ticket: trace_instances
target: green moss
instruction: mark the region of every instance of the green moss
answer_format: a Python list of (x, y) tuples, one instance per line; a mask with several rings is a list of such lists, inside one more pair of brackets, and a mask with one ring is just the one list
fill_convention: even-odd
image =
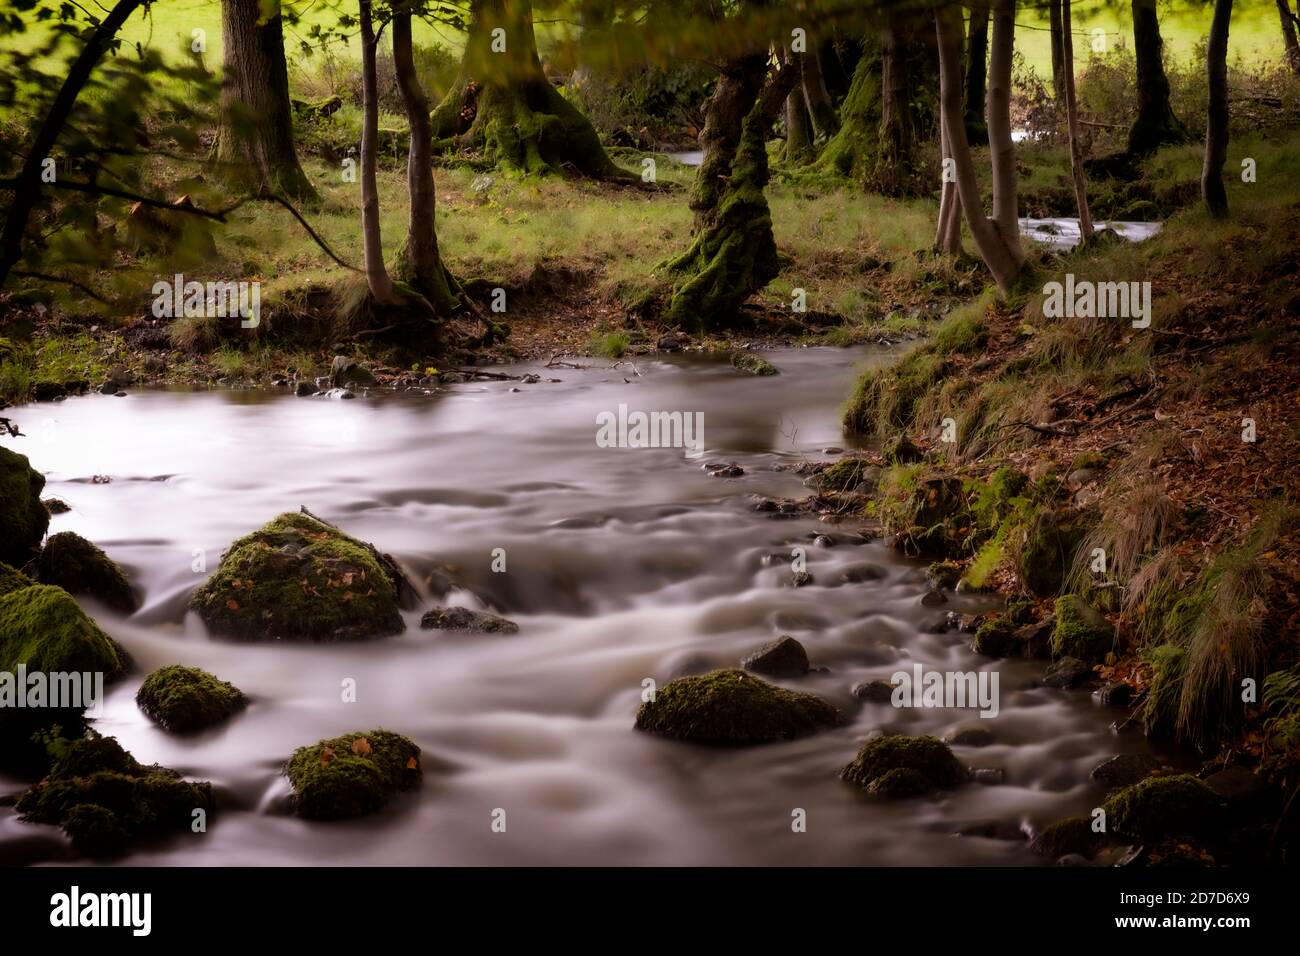
[(770, 376), (779, 374), (779, 370), (763, 357), (751, 351), (738, 351), (732, 354), (731, 363), (737, 369), (756, 376)]
[(868, 369), (859, 379), (843, 416), (844, 430), (851, 434), (883, 437), (901, 431), (913, 430), (918, 405), (930, 389), (942, 381), (949, 369), (949, 362), (934, 351), (932, 346), (921, 346), (909, 352), (895, 364)]
[(637, 729), (676, 739), (718, 744), (744, 745), (804, 736), (838, 722), (840, 716), (834, 707), (814, 695), (788, 691), (736, 669), (725, 669), (702, 675), (677, 678), (658, 690), (653, 700), (642, 703), (634, 723)]
[(190, 604), (215, 632), (241, 639), (359, 640), (399, 633), (405, 628), (399, 612), (397, 586), (370, 548), (334, 527), (303, 513), (284, 513), (254, 533), (234, 541), (217, 570), (193, 596)]
[(947, 745), (935, 737), (926, 736), (889, 735), (869, 739), (862, 746), (855, 758), (841, 770), (840, 777), (865, 788), (892, 771), (900, 769), (912, 771), (921, 776), (929, 789), (952, 789), (966, 781), (969, 776)]
[(1051, 650), (1056, 657), (1069, 656), (1088, 662), (1098, 661), (1114, 648), (1115, 629), (1102, 615), (1078, 596), (1066, 595), (1057, 600), (1055, 606), (1056, 621), (1051, 641)]
[(49, 513), (39, 498), (46, 481), (43, 476), (31, 468), (27, 458), (0, 446), (0, 561), (19, 568), (33, 557), (49, 525)]
[(1095, 451), (1085, 451), (1077, 455), (1073, 460), (1070, 467), (1070, 471), (1085, 469), (1092, 469), (1097, 470), (1104, 469), (1106, 465), (1106, 461), (1105, 456)]
[(993, 657), (1004, 657), (1010, 649), (1014, 638), (1015, 627), (1010, 619), (1004, 616), (999, 616), (987, 620), (980, 624), (971, 643), (971, 649), (976, 653)]
[(926, 794), (934, 789), (926, 775), (909, 767), (895, 767), (871, 781), (867, 789), (871, 794), (892, 799), (905, 799)]
[(198, 668), (171, 665), (156, 670), (146, 678), (136, 696), (137, 703), (148, 716), (167, 730), (180, 733), (193, 732), (223, 721), (247, 705), (247, 697), (237, 688)]
[(1186, 649), (1170, 642), (1145, 651), (1142, 658), (1152, 667), (1152, 675), (1142, 712), (1144, 731), (1150, 736), (1158, 738), (1172, 737), (1176, 728), (1186, 660)]
[(1044, 510), (1028, 527), (1017, 557), (1016, 567), (1021, 583), (1030, 593), (1042, 597), (1054, 596), (1059, 593), (1087, 531), (1080, 522), (1066, 521)]
[(61, 532), (50, 536), (40, 554), (37, 565), (38, 577), (42, 583), (60, 586), (72, 594), (89, 596), (122, 613), (132, 613), (140, 604), (119, 566), (94, 544), (72, 532)]
[(0, 561), (0, 597), (11, 592), (34, 585), (36, 582), (8, 565)]
[(108, 680), (125, 671), (125, 659), (120, 649), (81, 609), (70, 595), (61, 588), (45, 585), (34, 585), (0, 596), (0, 670), (13, 670), (23, 662), (29, 671), (79, 671), (102, 672)]
[(815, 478), (816, 487), (822, 491), (854, 491), (863, 486), (874, 487), (875, 477), (880, 470), (865, 459), (858, 457), (846, 457), (834, 463), (817, 474)]
[(959, 313), (955, 313), (946, 319), (937, 329), (934, 336), (934, 348), (939, 355), (970, 354), (982, 350), (987, 344), (989, 335), (987, 323), (977, 318)]
[(1108, 799), (1103, 806), (1107, 816), (1108, 826), (1112, 831), (1140, 839), (1151, 841), (1173, 836), (1213, 836), (1223, 827), (1224, 809), (1217, 795), (1201, 781), (1188, 774), (1149, 778), (1119, 791)]
[(879, 516), (886, 530), (895, 535), (898, 545), (909, 553), (939, 558), (954, 557), (963, 553), (970, 532), (971, 520), (964, 486), (961, 480), (949, 474), (925, 470), (923, 466), (893, 466), (884, 472), (876, 504)]
[(1072, 854), (1090, 857), (1105, 843), (1105, 836), (1092, 830), (1092, 820), (1087, 817), (1071, 817), (1052, 824), (1042, 829), (1030, 844), (1030, 850), (1055, 859)]
[(419, 786), (422, 779), (419, 747), (407, 737), (377, 728), (368, 732), (347, 734), (297, 749), (283, 769), (294, 789), (293, 803), (297, 814), (310, 819), (329, 820), (354, 818), (377, 811), (396, 794)]
[(982, 590), (988, 587), (991, 577), (1003, 564), (1005, 557), (1005, 535), (999, 534), (988, 540), (981, 547), (961, 578), (965, 585), (974, 590)]
[(48, 744), (55, 761), (46, 777), (19, 798), (16, 809), (25, 821), (64, 826), (79, 850), (89, 855), (120, 853), (128, 840), (170, 832), (189, 832), (196, 808), (210, 814), (215, 810), (210, 784), (186, 782), (177, 772), (164, 767), (141, 765), (113, 739), (89, 731), (87, 737), (73, 742), (54, 737)]

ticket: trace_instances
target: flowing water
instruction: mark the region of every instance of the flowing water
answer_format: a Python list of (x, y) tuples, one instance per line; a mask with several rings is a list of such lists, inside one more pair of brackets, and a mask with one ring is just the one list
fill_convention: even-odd
[[(125, 859), (132, 864), (1035, 864), (1017, 830), (1090, 809), (1102, 796), (1087, 775), (1103, 758), (1145, 747), (1140, 737), (1111, 732), (1112, 715), (1083, 694), (1037, 687), (1043, 664), (976, 657), (957, 633), (933, 633), (947, 611), (980, 609), (989, 599), (955, 595), (943, 608), (923, 608), (924, 569), (847, 526), (764, 517), (749, 496), (806, 493), (789, 466), (842, 441), (837, 413), (857, 367), (882, 355), (853, 350), (803, 349), (768, 353), (783, 375), (773, 380), (739, 375), (723, 359), (655, 358), (612, 368), (542, 370), (541, 384), (465, 384), (434, 396), (378, 394), (343, 402), (253, 391), (136, 391), (125, 399), (95, 395), (20, 410), (26, 452), (73, 511), (53, 519), (52, 530), (77, 530), (116, 557), (146, 594), (143, 608), (127, 620), (94, 608), (97, 619), (129, 650), (136, 668), (111, 690), (97, 726), (139, 757), (214, 783), (220, 808), (208, 831), (146, 846)], [(447, 573), (461, 585), (446, 601), (493, 608), (520, 623), (517, 636), (454, 635), (419, 630), (417, 609), (401, 637), (344, 645), (235, 644), (212, 638), (184, 605), (188, 595), (229, 542), (278, 513), (303, 506), (396, 556), (420, 583)], [(664, 740), (632, 730), (643, 682), (729, 665), (782, 632), (803, 641), (817, 671), (786, 686), (822, 694), (849, 715), (845, 725), (805, 739), (733, 751)], [(1005, 770), (1001, 785), (970, 784), (940, 797), (889, 803), (868, 796), (836, 778), (863, 739), (874, 732), (941, 733), (976, 714), (856, 703), (849, 688), (918, 663), (937, 670), (998, 670), (1002, 700), (991, 746), (953, 748), (967, 766)], [(423, 750), (424, 785), (372, 819), (315, 825), (289, 815), (280, 765), (295, 748), (324, 737), (381, 726), (411, 735)], [(132, 699), (145, 673), (176, 662), (202, 667), (246, 690), (254, 703), (225, 725), (195, 737), (168, 736), (142, 716)], [(706, 456), (694, 461), (675, 449), (597, 448), (595, 416), (622, 403), (632, 409), (703, 411)], [(0, 807), (0, 863), (71, 860), (56, 829), (18, 822), (11, 807)], [(806, 545), (813, 585), (792, 589), (789, 566), (761, 560)], [(711, 477), (700, 464), (718, 458), (742, 464), (742, 478)], [(868, 564), (882, 572), (878, 580), (844, 584), (844, 571)], [(341, 684), (356, 681), (357, 701), (342, 702)], [(806, 833), (791, 830), (794, 810), (806, 811)], [(496, 548), (505, 549), (506, 572), (490, 569)], [(492, 831), (496, 810), (505, 810), (506, 832)], [(0, 776), (0, 794), (22, 784)], [(834, 546), (811, 544), (824, 531)]]

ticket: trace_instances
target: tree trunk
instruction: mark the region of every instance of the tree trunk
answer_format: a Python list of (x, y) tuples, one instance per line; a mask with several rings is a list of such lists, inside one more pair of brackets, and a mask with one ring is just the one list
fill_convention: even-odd
[(993, 220), (1007, 249), (1018, 265), (1023, 264), (1024, 258), (1019, 237), (1017, 174), (1010, 116), (1011, 82), (1016, 0), (993, 0), (993, 31), (990, 62), (987, 119), (991, 155)]
[(1228, 216), (1228, 202), (1221, 170), (1226, 161), (1229, 136), (1229, 113), (1226, 64), (1232, 0), (1216, 0), (1206, 52), (1209, 93), (1209, 103), (1202, 182), (1202, 193), (1210, 214), (1219, 219)]
[[(940, 115), (943, 132), (952, 158), (962, 212), (980, 255), (988, 267), (1003, 298), (1011, 293), (1021, 269), (1021, 262), (1008, 247), (1000, 230), (985, 215), (970, 149), (965, 133), (961, 75), (961, 13), (950, 5), (936, 10), (936, 17), (940, 70)], [(1001, 62), (996, 56), (996, 45), (1009, 40), (1003, 31), (1002, 38), (995, 33), (995, 62)]]
[(1300, 75), (1300, 42), (1297, 38), (1298, 26), (1295, 18), (1290, 9), (1288, 0), (1275, 0), (1280, 19), (1286, 58), (1293, 71)]
[(480, 148), (494, 161), (527, 174), (545, 174), (571, 169), (591, 178), (633, 181), (637, 178), (610, 161), (590, 121), (561, 95), (545, 76), (537, 52), (531, 0), (474, 0), (471, 7), (471, 21), (459, 77), (432, 116), (432, 135), (439, 140), (453, 139), (459, 145)]
[(4, 285), (11, 271), (22, 259), (22, 245), (32, 211), (42, 194), (41, 181), (45, 159), (50, 156), (79, 96), (104, 53), (114, 42), (117, 33), (129, 17), (141, 6), (142, 0), (119, 0), (87, 37), (86, 44), (70, 67), (62, 84), (50, 105), (28, 149), (14, 188), (13, 199), (6, 210), (3, 229), (0, 233), (0, 288)]
[(951, 255), (961, 255), (964, 251), (961, 244), (961, 218), (960, 199), (955, 180), (946, 175), (952, 154), (942, 122), (940, 122), (941, 165), (945, 172), (942, 187), (935, 246), (936, 251)]
[(784, 163), (789, 166), (800, 166), (808, 164), (814, 157), (808, 110), (805, 101), (805, 95), (802, 87), (796, 83), (787, 96), (784, 106), (784, 123), (786, 130), (786, 139), (783, 154)]
[(839, 130), (823, 148), (816, 164), (818, 168), (864, 182), (874, 167), (881, 115), (881, 52), (875, 33), (869, 30), (863, 42), (863, 52), (856, 65), (849, 90), (841, 106)]
[(1061, 7), (1061, 53), (1063, 77), (1063, 90), (1069, 140), (1072, 178), (1080, 224), (1081, 242), (1086, 243), (1093, 237), (1093, 226), (1087, 196), (1086, 180), (1083, 167), (1075, 80), (1071, 9), (1071, 0), (1063, 0)]
[(705, 122), (700, 138), (703, 156), (692, 186), (689, 205), (694, 215), (694, 231), (698, 232), (711, 225), (730, 177), (742, 133), (744, 120), (758, 99), (767, 67), (767, 54), (751, 54), (728, 62), (724, 66), (705, 108)]
[(904, 186), (904, 175), (912, 166), (912, 132), (908, 83), (908, 68), (906, 44), (902, 29), (891, 19), (883, 28), (881, 34), (882, 56), (882, 105), (874, 186), (884, 195), (897, 196), (907, 191)]
[(398, 304), (401, 300), (396, 293), (384, 263), (381, 238), (379, 197), (377, 183), (378, 98), (377, 92), (376, 55), (377, 40), (372, 20), (371, 0), (359, 0), (362, 65), (362, 106), (363, 114), (360, 156), (360, 179), (362, 202), (362, 229), (364, 268), (368, 289), (375, 302), (386, 305)]
[(801, 57), (802, 83), (802, 94), (811, 122), (812, 131), (816, 142), (823, 143), (830, 140), (839, 129), (839, 119), (827, 88), (820, 58), (820, 44), (813, 42), (808, 52)]
[(217, 140), (216, 155), (223, 178), (239, 187), (255, 191), (265, 190), (301, 200), (318, 200), (318, 194), (299, 164), (294, 145), (292, 115), (279, 0), (221, 0), (224, 71), (221, 99), (221, 124)]
[(418, 80), (414, 63), (410, 11), (394, 9), (391, 27), (396, 78), (410, 129), (410, 143), (407, 172), (409, 200), (409, 214), (406, 244), (399, 258), (398, 274), (424, 296), (438, 316), (447, 316), (456, 310), (461, 301), (453, 290), (455, 284), (441, 260), (436, 235), (436, 195), (432, 167), (432, 140), (428, 101)]
[(1170, 105), (1170, 87), (1162, 62), (1163, 43), (1160, 32), (1156, 0), (1132, 0), (1137, 78), (1138, 114), (1129, 135), (1128, 152), (1138, 156), (1149, 155), (1165, 144), (1181, 142), (1186, 139), (1186, 129), (1175, 116)]
[(1058, 106), (1064, 102), (1065, 90), (1064, 83), (1065, 65), (1063, 59), (1063, 23), (1062, 0), (1049, 0), (1049, 19), (1053, 92)]
[(965, 124), (970, 145), (985, 145), (988, 140), (988, 132), (984, 117), (986, 93), (989, 9), (983, 1), (970, 5), (970, 19), (965, 88)]

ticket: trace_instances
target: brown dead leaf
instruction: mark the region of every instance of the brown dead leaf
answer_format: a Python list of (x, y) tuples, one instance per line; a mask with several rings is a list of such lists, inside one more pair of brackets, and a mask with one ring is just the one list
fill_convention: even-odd
[(231, 598), (227, 600), (227, 606), (229, 610), (234, 611), (238, 611), (240, 607), (239, 603), (235, 599)]
[(415, 757), (413, 756), (407, 760), (406, 768), (410, 770), (418, 769), (418, 763)]
[(331, 748), (327, 747), (322, 750), (320, 757), (320, 764), (322, 767), (326, 766), (334, 759), (335, 755), (334, 751)]
[(362, 756), (368, 755), (373, 752), (373, 748), (365, 737), (358, 737), (353, 742), (351, 748), (354, 754)]

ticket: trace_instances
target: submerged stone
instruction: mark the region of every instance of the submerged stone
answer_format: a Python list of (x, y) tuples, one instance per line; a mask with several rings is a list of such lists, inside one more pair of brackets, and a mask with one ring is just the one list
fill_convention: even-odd
[(451, 630), (481, 633), (502, 633), (513, 634), (518, 632), (519, 628), (515, 622), (491, 613), (460, 607), (438, 607), (427, 612), (421, 617), (420, 625), (421, 629)]
[(1108, 788), (1120, 788), (1136, 784), (1156, 771), (1161, 766), (1155, 758), (1147, 754), (1121, 754), (1106, 760), (1091, 771), (1090, 777)]
[(771, 363), (756, 353), (744, 351), (733, 352), (732, 364), (736, 369), (758, 376), (771, 376), (780, 373)]
[(180, 733), (194, 732), (223, 721), (248, 705), (247, 697), (232, 684), (220, 680), (200, 668), (171, 665), (156, 670), (146, 678), (136, 696), (137, 703), (145, 714), (169, 731)]
[(94, 544), (73, 532), (61, 532), (51, 536), (46, 542), (37, 562), (37, 574), (42, 583), (56, 585), (75, 595), (83, 595), (100, 601), (108, 607), (128, 615), (138, 609), (139, 601), (119, 566)]
[(1081, 816), (1068, 818), (1052, 824), (1039, 831), (1029, 845), (1032, 851), (1055, 859), (1075, 855), (1090, 858), (1097, 852), (1106, 841), (1105, 835), (1093, 831), (1091, 818)]
[(808, 673), (810, 666), (806, 650), (800, 642), (788, 636), (783, 636), (777, 640), (766, 645), (745, 659), (742, 663), (743, 669), (778, 678), (803, 676)]
[(284, 513), (256, 531), (233, 542), (216, 571), (194, 594), (190, 603), (211, 629), (220, 634), (244, 640), (277, 639), (328, 641), (360, 640), (398, 634), (406, 627), (399, 612), (399, 598), (405, 582), (392, 560), (329, 524), (305, 513)]
[(815, 695), (789, 691), (736, 669), (725, 669), (702, 675), (677, 678), (658, 690), (653, 699), (642, 704), (636, 717), (636, 729), (675, 739), (727, 745), (745, 745), (805, 736), (838, 723), (839, 715), (834, 707)]
[(869, 788), (876, 780), (897, 769), (913, 771), (923, 779), (928, 789), (953, 789), (968, 779), (968, 773), (946, 744), (931, 736), (889, 735), (867, 739), (854, 759), (840, 771), (841, 778), (864, 788)]
[(293, 807), (298, 814), (309, 819), (330, 820), (354, 818), (377, 811), (398, 793), (418, 787), (422, 780), (419, 747), (407, 737), (377, 728), (368, 732), (347, 734), (297, 749), (283, 769), (293, 787)]

